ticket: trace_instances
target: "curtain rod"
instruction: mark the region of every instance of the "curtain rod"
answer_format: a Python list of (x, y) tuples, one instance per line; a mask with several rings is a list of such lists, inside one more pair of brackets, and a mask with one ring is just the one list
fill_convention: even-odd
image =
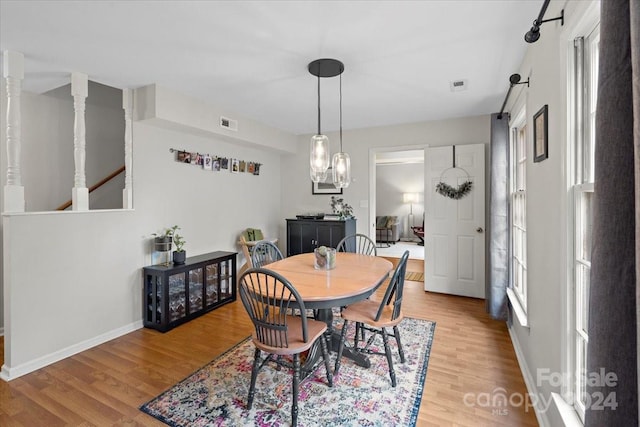
[(509, 78), (510, 83), (509, 88), (497, 118), (497, 119), (501, 120), (504, 110), (505, 107), (511, 91), (514, 86), (518, 84), (527, 84), (527, 87), (529, 87), (529, 83), (530, 79), (528, 78), (526, 82), (520, 82), (521, 76), (518, 74), (512, 74)]

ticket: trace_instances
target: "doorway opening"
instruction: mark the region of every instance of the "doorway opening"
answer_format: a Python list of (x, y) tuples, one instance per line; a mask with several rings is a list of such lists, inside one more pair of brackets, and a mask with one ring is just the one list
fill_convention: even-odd
[(424, 211), (424, 174), (425, 146), (405, 146), (397, 147), (371, 148), (370, 153), (369, 236), (378, 243), (378, 255), (388, 257), (401, 257), (405, 250), (410, 250), (410, 259), (424, 260), (424, 246), (421, 246), (419, 237), (415, 235), (411, 227), (423, 225)]

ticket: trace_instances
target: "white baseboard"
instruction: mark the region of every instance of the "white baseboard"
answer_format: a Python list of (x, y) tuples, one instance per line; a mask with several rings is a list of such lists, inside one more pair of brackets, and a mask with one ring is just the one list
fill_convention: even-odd
[[(528, 392), (530, 396), (538, 396), (539, 394), (536, 388), (534, 379), (526, 363), (526, 360), (516, 336), (513, 332), (510, 326), (508, 330), (524, 380)], [(534, 407), (535, 414), (540, 427), (551, 427), (545, 411), (540, 408), (539, 405), (545, 399), (536, 399), (536, 404)]]
[(4, 327), (0, 327), (0, 336), (4, 336)]
[(8, 367), (5, 363), (2, 367), (0, 373), (0, 380), (9, 381), (29, 373), (96, 346), (131, 332), (142, 328), (144, 323), (140, 320), (117, 329), (113, 330), (101, 335), (68, 347), (36, 359), (14, 367)]

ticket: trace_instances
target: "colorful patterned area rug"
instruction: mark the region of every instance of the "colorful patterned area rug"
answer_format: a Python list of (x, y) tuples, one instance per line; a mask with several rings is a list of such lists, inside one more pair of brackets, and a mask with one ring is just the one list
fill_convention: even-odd
[[(370, 355), (371, 367), (367, 369), (357, 366), (351, 360), (344, 358), (332, 389), (326, 384), (326, 372), (323, 363), (300, 385), (298, 425), (305, 426), (415, 426), (420, 405), (435, 326), (433, 322), (406, 317), (399, 326), (406, 361), (401, 365), (394, 339), (390, 339), (397, 379), (397, 388), (391, 387), (386, 357)], [(252, 340), (247, 338), (167, 391), (140, 407), (142, 411), (171, 426), (290, 426), (291, 398), (291, 373), (286, 369), (277, 370), (275, 364), (266, 364), (257, 377), (255, 400), (251, 411), (245, 410), (254, 351)], [(383, 351), (382, 341), (379, 336), (373, 346)], [(336, 327), (341, 328), (341, 320), (337, 319)], [(347, 334), (353, 336), (353, 327)], [(336, 359), (333, 353), (331, 367)]]

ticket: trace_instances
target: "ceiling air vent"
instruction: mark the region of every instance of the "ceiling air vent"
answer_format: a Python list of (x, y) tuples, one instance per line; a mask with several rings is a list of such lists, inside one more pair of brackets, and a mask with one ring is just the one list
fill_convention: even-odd
[(222, 116), (220, 118), (220, 127), (224, 128), (225, 129), (233, 131), (237, 131), (238, 129), (238, 124), (237, 120), (230, 119)]
[(452, 92), (467, 90), (467, 79), (462, 79), (460, 80), (455, 80), (450, 82), (450, 88)]

